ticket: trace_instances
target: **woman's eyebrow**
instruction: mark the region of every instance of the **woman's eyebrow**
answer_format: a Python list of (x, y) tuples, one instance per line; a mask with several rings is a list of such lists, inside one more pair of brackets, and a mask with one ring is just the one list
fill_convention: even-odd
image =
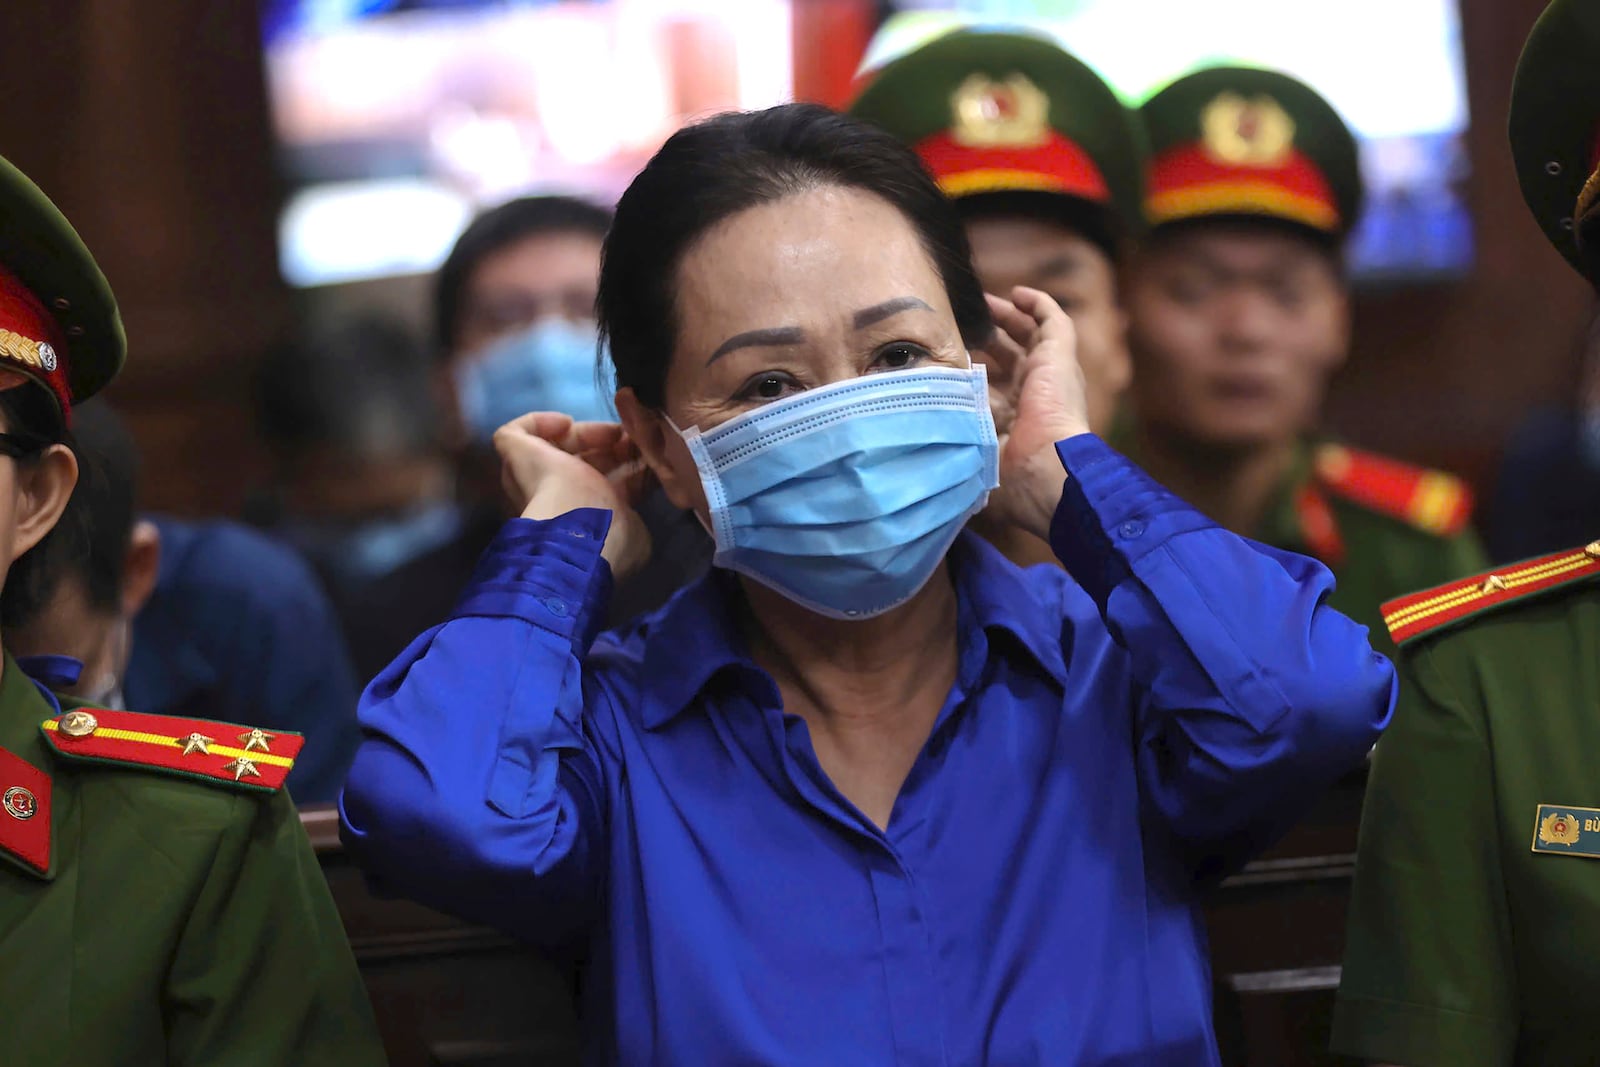
[(876, 305), (856, 311), (853, 316), (853, 328), (859, 331), (895, 315), (908, 310), (918, 310), (932, 312), (933, 308), (922, 300), (914, 296), (904, 296), (885, 301)]
[(756, 346), (783, 346), (801, 344), (805, 339), (805, 332), (799, 327), (790, 326), (759, 329), (744, 332), (733, 336), (724, 341), (712, 354), (706, 362), (707, 367), (724, 356), (740, 348)]

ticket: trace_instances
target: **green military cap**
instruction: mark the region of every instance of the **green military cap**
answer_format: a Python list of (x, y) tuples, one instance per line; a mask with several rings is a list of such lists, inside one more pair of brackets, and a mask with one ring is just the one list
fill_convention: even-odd
[(110, 286), (76, 231), (44, 193), (16, 167), (0, 157), (0, 379), (18, 382), (18, 374), (45, 387), (55, 398), (63, 414), (101, 389), (122, 368), (126, 346), (122, 323)]
[(1339, 241), (1352, 229), (1359, 215), (1363, 196), (1357, 140), (1333, 107), (1308, 85), (1277, 71), (1244, 67), (1213, 67), (1187, 74), (1151, 97), (1139, 111), (1152, 147), (1145, 206), (1146, 220), (1153, 226), (1199, 218), (1222, 217), (1268, 218), (1293, 223)]
[(1551, 243), (1595, 284), (1600, 284), (1600, 122), (1600, 6), (1592, 0), (1554, 0), (1539, 19), (1531, 33), (1517, 67), (1511, 99), (1509, 130), (1514, 160), (1524, 198)]
[(1017, 194), (1042, 198), (1041, 207), (1063, 200), (1085, 205), (1114, 235), (1139, 230), (1144, 147), (1138, 123), (1112, 90), (1092, 69), (1048, 39), (1023, 34), (961, 30), (944, 35), (892, 61), (872, 76), (849, 109), (852, 114), (877, 123), (913, 148), (947, 194), (961, 203)]

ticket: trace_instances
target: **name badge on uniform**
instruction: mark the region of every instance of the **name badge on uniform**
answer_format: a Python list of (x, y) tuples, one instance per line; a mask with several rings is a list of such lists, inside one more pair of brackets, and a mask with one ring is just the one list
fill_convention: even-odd
[(1532, 851), (1539, 853), (1564, 854), (1600, 858), (1600, 809), (1584, 807), (1570, 807), (1542, 804), (1537, 806)]

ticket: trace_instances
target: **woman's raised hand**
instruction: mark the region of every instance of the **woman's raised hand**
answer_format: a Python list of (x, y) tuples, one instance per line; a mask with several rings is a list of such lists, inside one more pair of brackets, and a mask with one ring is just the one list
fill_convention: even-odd
[(614, 515), (603, 553), (618, 578), (637, 570), (650, 556), (650, 537), (635, 507), (644, 490), (645, 467), (620, 424), (597, 422), (575, 422), (570, 416), (556, 412), (532, 412), (504, 425), (494, 434), (494, 446), (502, 460), (502, 485), (523, 518), (550, 519), (581, 507), (609, 509)]
[(1008, 300), (991, 294), (987, 299), (997, 330), (981, 353), (988, 366), (992, 406), (1000, 439), (1000, 488), (992, 495), (987, 514), (991, 521), (1013, 524), (1046, 539), (1051, 521), (1066, 477), (1054, 448), (1055, 442), (1089, 431), (1084, 376), (1076, 357), (1076, 338), (1071, 320), (1050, 296), (1037, 290), (1017, 286)]

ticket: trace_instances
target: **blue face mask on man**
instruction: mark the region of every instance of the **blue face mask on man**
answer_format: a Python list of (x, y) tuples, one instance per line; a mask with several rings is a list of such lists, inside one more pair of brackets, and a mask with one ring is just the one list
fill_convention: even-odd
[(887, 611), (916, 595), (932, 576), (967, 519), (981, 510), (998, 481), (998, 441), (990, 410), (985, 369), (980, 365), (965, 369), (936, 368), (876, 373), (780, 399), (705, 432), (693, 428), (679, 432), (694, 457), (710, 509), (710, 528), (716, 543), (715, 565), (742, 573), (817, 613), (836, 618), (864, 619)]
[(500, 426), (531, 411), (561, 411), (580, 421), (615, 421), (608, 396), (597, 381), (596, 368), (597, 346), (595, 326), (549, 317), (491, 344), (483, 353), (461, 362), (454, 372), (461, 413), (473, 440), (486, 444)]

